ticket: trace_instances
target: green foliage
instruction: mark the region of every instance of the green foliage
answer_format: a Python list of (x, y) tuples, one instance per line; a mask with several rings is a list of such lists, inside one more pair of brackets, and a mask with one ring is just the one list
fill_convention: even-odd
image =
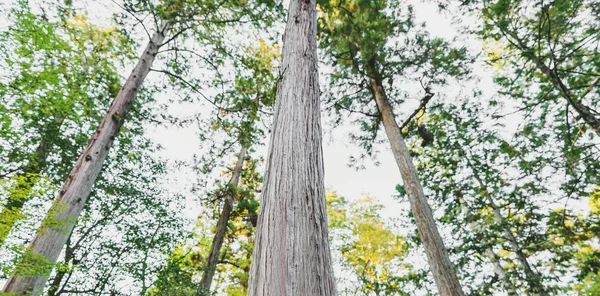
[[(382, 218), (379, 213), (384, 207), (368, 196), (352, 202), (347, 201), (333, 192), (328, 192), (327, 200), (329, 224), (333, 249), (333, 254), (341, 253), (341, 265), (344, 269), (342, 276), (348, 279), (339, 279), (346, 284), (341, 292), (345, 295), (412, 295), (408, 291), (415, 288), (422, 279), (405, 260), (408, 253), (409, 244), (389, 227), (389, 222)], [(351, 283), (345, 283), (352, 278), (357, 278)]]
[[(334, 125), (338, 125), (349, 121), (358, 126), (359, 132), (351, 134), (352, 139), (366, 151), (358, 160), (376, 156), (375, 144), (379, 143), (378, 132), (381, 125), (381, 119), (374, 98), (372, 88), (373, 82), (383, 86), (391, 105), (400, 111), (408, 98), (420, 99), (424, 96), (418, 89), (419, 83), (428, 96), (432, 90), (448, 83), (449, 79), (468, 76), (466, 68), (466, 49), (454, 47), (442, 39), (430, 37), (421, 25), (414, 23), (413, 7), (403, 2), (382, 0), (376, 1), (342, 0), (319, 1), (319, 8), (322, 13), (319, 23), (319, 40), (327, 62), (333, 66), (333, 72), (329, 77), (329, 86), (324, 98), (327, 110), (335, 114)], [(396, 110), (398, 116), (407, 116)]]
[[(92, 24), (86, 17), (67, 7), (47, 6), (42, 15), (34, 14), (24, 0), (12, 12), (13, 23), (2, 35), (2, 64), (10, 65), (0, 85), (2, 106), (0, 136), (0, 158), (7, 160), (0, 165), (0, 174), (4, 175), (0, 189), (0, 197), (5, 206), (0, 217), (11, 225), (2, 225), (7, 234), (18, 219), (28, 217), (14, 227), (9, 240), (0, 251), (5, 255), (0, 262), (3, 278), (28, 266), (23, 264), (15, 268), (15, 262), (27, 255), (19, 245), (24, 245), (44, 215), (39, 209), (44, 209), (72, 168), (81, 148), (85, 146), (109, 104), (121, 87), (120, 66), (128, 66), (134, 54), (131, 40), (115, 27), (103, 27)], [(66, 292), (115, 293), (126, 295), (145, 289), (155, 271), (162, 262), (162, 257), (181, 235), (181, 218), (177, 217), (179, 197), (169, 197), (156, 183), (165, 173), (163, 161), (154, 159), (155, 145), (143, 136), (143, 118), (151, 117), (148, 109), (140, 106), (153, 101), (152, 92), (144, 88), (133, 106), (131, 119), (119, 134), (103, 171), (97, 181), (83, 213), (77, 221), (52, 221), (51, 229), (56, 229), (65, 223), (78, 223), (68, 241), (63, 261), (58, 262), (47, 292), (51, 295), (58, 295)], [(49, 274), (54, 266), (47, 266), (48, 270), (33, 270), (31, 274)], [(136, 285), (123, 286), (121, 281), (132, 280)], [(29, 208), (26, 212), (20, 212), (24, 204)], [(42, 197), (39, 201), (32, 197)]]

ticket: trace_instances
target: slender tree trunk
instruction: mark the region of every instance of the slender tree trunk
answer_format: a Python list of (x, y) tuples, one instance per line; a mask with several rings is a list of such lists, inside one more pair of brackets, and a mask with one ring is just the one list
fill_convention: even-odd
[[(507, 292), (509, 296), (517, 296), (516, 288), (515, 287), (506, 274), (505, 270), (496, 254), (491, 247), (485, 247), (485, 256), (488, 257), (494, 268), (494, 272), (501, 282)], [(470, 208), (466, 202), (459, 195), (459, 199), (462, 206), (462, 211), (466, 218), (469, 214)], [(483, 227), (480, 223), (470, 222), (470, 226), (475, 230), (480, 232)]]
[(521, 263), (525, 274), (525, 278), (535, 295), (545, 295), (544, 289), (539, 275), (532, 267), (528, 261), (527, 257), (520, 246), (517, 239), (514, 235), (512, 231), (504, 221), (504, 218), (499, 208), (487, 191), (487, 186), (480, 177), (474, 165), (467, 158), (467, 162), (473, 171), (475, 179), (484, 191), (483, 195), (494, 212), (494, 220), (503, 228), (504, 236), (508, 241), (517, 256), (517, 260)]
[(448, 254), (437, 228), (430, 208), (411, 158), (407, 147), (401, 134), (401, 131), (395, 119), (393, 111), (381, 82), (372, 75), (370, 79), (372, 90), (375, 97), (392, 150), (394, 156), (401, 173), (411, 206), (418, 230), (419, 236), (424, 246), (425, 250), (432, 273), (440, 295), (445, 296), (455, 296), (464, 295), (453, 265), (449, 258)]
[(291, 0), (289, 6), (282, 56), (281, 79), (278, 84), (274, 118), (263, 192), (257, 226), (255, 244), (251, 266), (249, 296), (327, 296), (336, 295), (329, 248), (324, 183), (324, 174), (322, 150), (322, 135), (320, 117), (316, 32), (316, 0)]
[(486, 198), (490, 204), (493, 210), (495, 219), (497, 224), (501, 225), (504, 231), (504, 236), (508, 241), (516, 255), (524, 270), (526, 277), (526, 279), (529, 284), (534, 292), (534, 295), (545, 295), (543, 286), (540, 280), (540, 276), (532, 267), (528, 261), (527, 257), (523, 251), (520, 247), (518, 241), (512, 232), (504, 222), (504, 219), (499, 209), (489, 194), (485, 194)]
[[(107, 114), (106, 114), (70, 173), (52, 206), (25, 254), (18, 265), (13, 275), (7, 282), (3, 291), (24, 295), (41, 294), (48, 277), (59, 255), (75, 225), (77, 219), (83, 208), (116, 136), (130, 109), (131, 105), (151, 67), (160, 46), (164, 40), (168, 25), (163, 25), (152, 37), (137, 64), (117, 96), (112, 103)], [(32, 270), (31, 266), (38, 267)]]
[(234, 203), (234, 193), (237, 188), (242, 170), (243, 164), (247, 149), (243, 147), (240, 153), (236, 164), (233, 171), (232, 177), (228, 185), (227, 191), (224, 197), (224, 202), (221, 214), (217, 223), (216, 228), (215, 235), (213, 239), (206, 266), (202, 276), (200, 284), (203, 289), (203, 294), (210, 295), (209, 291), (211, 286), (212, 280), (214, 276), (220, 253), (223, 244)]
[(11, 189), (6, 203), (0, 213), (0, 246), (4, 245), (6, 238), (16, 223), (23, 218), (21, 212), (24, 205), (27, 201), (31, 199), (31, 194), (34, 186), (40, 179), (40, 174), (45, 167), (50, 150), (53, 144), (51, 140), (58, 134), (62, 125), (63, 119), (61, 118), (58, 122), (50, 124), (43, 133), (39, 144), (35, 152), (33, 159), (30, 159), (21, 172), (17, 176), (17, 183)]

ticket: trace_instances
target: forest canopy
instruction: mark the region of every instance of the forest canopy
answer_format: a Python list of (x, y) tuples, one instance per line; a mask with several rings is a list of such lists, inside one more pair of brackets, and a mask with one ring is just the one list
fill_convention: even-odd
[(0, 5), (0, 295), (184, 295), (317, 296), (352, 295), (600, 295), (600, 0), (224, 0), (9, 0)]

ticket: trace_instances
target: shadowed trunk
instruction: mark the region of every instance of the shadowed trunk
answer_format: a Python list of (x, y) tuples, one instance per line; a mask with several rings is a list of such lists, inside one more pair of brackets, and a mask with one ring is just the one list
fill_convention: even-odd
[(336, 294), (329, 248), (324, 183), (318, 75), (316, 32), (316, 0), (291, 0), (289, 6), (282, 55), (281, 78), (278, 84), (274, 118), (262, 196), (250, 273), (249, 296), (331, 296)]
[(203, 293), (210, 295), (209, 291), (211, 286), (212, 280), (214, 276), (220, 253), (226, 233), (230, 217), (234, 204), (234, 194), (237, 188), (242, 170), (244, 159), (246, 154), (247, 148), (243, 147), (240, 153), (232, 174), (232, 177), (228, 184), (227, 192), (225, 193), (222, 211), (216, 226), (215, 234), (208, 257), (206, 266), (202, 276), (200, 284), (202, 288)]
[(401, 174), (418, 230), (419, 236), (425, 249), (431, 271), (440, 295), (445, 296), (457, 296), (464, 295), (453, 265), (449, 258), (448, 254), (437, 228), (429, 205), (411, 158), (407, 147), (401, 134), (401, 131), (395, 119), (394, 113), (383, 88), (381, 82), (376, 79), (377, 75), (370, 75), (371, 88), (381, 115), (384, 127), (390, 143), (392, 151)]
[(134, 69), (112, 103), (107, 113), (101, 121), (97, 129), (90, 139), (87, 146), (77, 161), (73, 169), (66, 179), (64, 184), (23, 257), (17, 265), (13, 274), (6, 283), (3, 291), (20, 295), (37, 295), (42, 293), (48, 277), (52, 270), (56, 261), (76, 223), (117, 134), (120, 129), (143, 82), (150, 70), (152, 64), (164, 39), (169, 25), (164, 24), (152, 37)]

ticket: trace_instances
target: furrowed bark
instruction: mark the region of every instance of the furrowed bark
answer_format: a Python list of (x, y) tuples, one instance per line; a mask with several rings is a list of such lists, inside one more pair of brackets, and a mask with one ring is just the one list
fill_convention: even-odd
[[(130, 110), (131, 105), (150, 69), (160, 46), (164, 40), (168, 25), (164, 24), (152, 37), (135, 67), (111, 105), (96, 131), (91, 137), (87, 146), (77, 161), (73, 169), (66, 179), (64, 184), (47, 215), (14, 273), (5, 285), (3, 292), (21, 295), (37, 295), (43, 293), (45, 283), (56, 262), (59, 255), (75, 225), (76, 221), (82, 210), (117, 134)], [(32, 266), (37, 267), (34, 271)]]
[(407, 147), (401, 134), (401, 131), (397, 123), (391, 106), (386, 95), (381, 81), (377, 80), (373, 74), (370, 79), (372, 90), (378, 107), (382, 117), (384, 127), (390, 143), (394, 157), (401, 173), (408, 196), (412, 211), (417, 225), (419, 236), (423, 244), (434, 279), (440, 295), (445, 296), (455, 296), (464, 295), (453, 265), (449, 258), (448, 254), (437, 228), (430, 208)]
[(281, 79), (278, 84), (275, 112), (262, 197), (250, 274), (249, 296), (327, 296), (336, 295), (329, 247), (324, 185), (324, 176), (317, 63), (316, 22), (316, 0), (293, 0), (290, 1), (282, 55)]
[(206, 266), (201, 279), (200, 284), (203, 288), (202, 292), (206, 295), (210, 295), (210, 289), (221, 250), (226, 233), (230, 217), (234, 204), (234, 192), (237, 188), (242, 170), (243, 164), (247, 149), (243, 147), (240, 153), (236, 164), (233, 171), (232, 177), (228, 185), (229, 187), (224, 197), (224, 204), (218, 221), (216, 227), (215, 236), (213, 239)]
[(63, 119), (61, 118), (58, 122), (51, 124), (45, 130), (38, 146), (35, 151), (34, 158), (29, 160), (21, 172), (17, 175), (18, 179), (17, 184), (10, 190), (7, 202), (2, 209), (0, 213), (0, 246), (4, 245), (9, 233), (17, 222), (22, 219), (21, 210), (27, 201), (31, 199), (31, 194), (34, 186), (40, 179), (40, 175), (46, 165), (48, 156), (53, 143), (49, 140), (57, 135), (62, 125)]

